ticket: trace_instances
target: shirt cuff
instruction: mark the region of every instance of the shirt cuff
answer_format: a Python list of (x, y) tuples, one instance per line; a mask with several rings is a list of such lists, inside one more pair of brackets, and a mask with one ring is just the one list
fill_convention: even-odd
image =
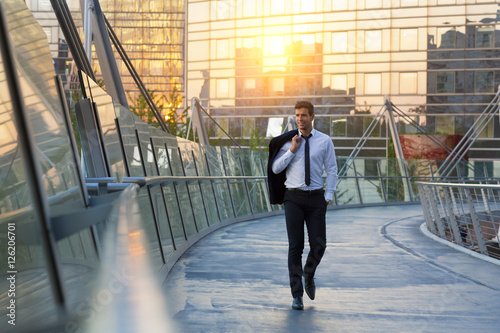
[(332, 200), (333, 196), (333, 192), (325, 192), (325, 196), (324, 194), (325, 200), (330, 201)]

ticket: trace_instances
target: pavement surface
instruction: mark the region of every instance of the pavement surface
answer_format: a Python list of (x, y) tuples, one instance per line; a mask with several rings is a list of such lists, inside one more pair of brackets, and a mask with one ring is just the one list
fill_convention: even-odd
[[(287, 265), (287, 240), (284, 215), (235, 224), (207, 236), (192, 247), (176, 264), (163, 285), (170, 318), (177, 332), (424, 332), (500, 332), (500, 266), (483, 261), (436, 242), (424, 235), (419, 229), (424, 220), (420, 205), (329, 210), (327, 214), (327, 249), (316, 275), (316, 298), (313, 302), (304, 294), (305, 310), (291, 310), (292, 297), (289, 288)], [(303, 257), (304, 263), (308, 250), (307, 244)]]

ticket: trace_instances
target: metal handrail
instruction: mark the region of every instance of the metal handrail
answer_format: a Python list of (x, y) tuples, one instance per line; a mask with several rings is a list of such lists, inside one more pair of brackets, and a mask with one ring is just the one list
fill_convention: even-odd
[(500, 257), (498, 250), (500, 243), (500, 184), (476, 184), (432, 182), (417, 182), (427, 230), (424, 229), (425, 233), (430, 232), (432, 236), (442, 238), (444, 243), (452, 244), (458, 249), (466, 248), (465, 252), (475, 256), (486, 255), (485, 260), (500, 264)]

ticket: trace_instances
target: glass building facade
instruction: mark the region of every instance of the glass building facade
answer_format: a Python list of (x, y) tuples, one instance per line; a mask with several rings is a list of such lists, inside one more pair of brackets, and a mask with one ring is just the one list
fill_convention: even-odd
[[(280, 133), (289, 121), (293, 122), (293, 106), (298, 99), (310, 100), (316, 107), (315, 127), (331, 136), (340, 156), (348, 156), (387, 98), (398, 108), (433, 134), (465, 134), (493, 98), (500, 83), (500, 6), (497, 1), (485, 0), (167, 0), (145, 2), (101, 0), (101, 6), (148, 89), (167, 95), (175, 87), (185, 95), (184, 108), (191, 97), (198, 97), (205, 108), (226, 131), (244, 146), (253, 138), (266, 138), (261, 144)], [(71, 73), (66, 51), (55, 19), (48, 19), (52, 15), (49, 0), (31, 0), (31, 8), (47, 33), (57, 68)], [(491, 121), (470, 150), (468, 158), (486, 160), (495, 158), (500, 148), (500, 127), (498, 121)], [(383, 119), (372, 133), (361, 155), (366, 156), (386, 156), (390, 138), (386, 123)], [(217, 145), (233, 145), (232, 141), (206, 117), (209, 136)], [(117, 55), (125, 89), (133, 99), (139, 95), (131, 77)], [(414, 134), (418, 131), (405, 121), (397, 118), (400, 134)], [(78, 1), (67, 1), (77, 22), (81, 16)], [(98, 72), (98, 60), (94, 59), (94, 66)]]
[[(184, 11), (185, 5), (183, 0), (156, 0), (147, 2), (135, 0), (131, 1), (104, 0), (99, 1), (102, 10), (124, 48), (133, 65), (147, 89), (155, 92), (156, 96), (169, 96), (174, 89), (179, 92), (184, 92), (184, 48), (185, 26)], [(28, 0), (27, 4), (47, 35), (55, 65), (57, 74), (62, 75), (69, 84), (65, 87), (70, 93), (79, 87), (77, 69), (73, 62), (64, 37), (52, 8), (50, 0)], [(140, 93), (132, 77), (118, 53), (115, 53), (123, 85), (131, 105), (136, 104)], [(81, 5), (79, 0), (67, 0), (67, 3), (83, 41), (83, 30)], [(101, 71), (95, 49), (92, 53), (92, 68), (99, 78)]]
[[(401, 110), (432, 133), (447, 134), (464, 134), (493, 98), (500, 82), (500, 6), (496, 1), (474, 0), (246, 0), (217, 0), (207, 1), (189, 0), (187, 10), (187, 97), (196, 96), (224, 128), (234, 137), (249, 139), (255, 129), (260, 136), (270, 137), (279, 134), (293, 112), (293, 106), (297, 100), (311, 100), (316, 106), (315, 128), (331, 135), (339, 155), (349, 154), (387, 98)], [(498, 152), (500, 132), (497, 121), (490, 123), (469, 153), (470, 158), (493, 158)], [(385, 156), (389, 136), (385, 122), (380, 122), (364, 149), (365, 156)], [(416, 133), (415, 128), (399, 121), (400, 134)], [(210, 132), (211, 138), (224, 137), (223, 133), (214, 127)]]

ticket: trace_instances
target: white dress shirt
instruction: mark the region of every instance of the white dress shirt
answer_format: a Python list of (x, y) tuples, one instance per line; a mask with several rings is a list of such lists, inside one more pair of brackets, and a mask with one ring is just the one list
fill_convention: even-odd
[(288, 188), (298, 188), (304, 190), (314, 190), (323, 188), (323, 166), (327, 176), (326, 181), (325, 200), (331, 201), (335, 190), (338, 177), (337, 174), (337, 166), (334, 146), (330, 137), (312, 128), (311, 137), (307, 140), (309, 141), (310, 163), (310, 186), (305, 185), (305, 170), (304, 157), (305, 138), (302, 138), (300, 145), (295, 154), (290, 151), (292, 145), (291, 141), (286, 142), (281, 148), (273, 162), (272, 166), (272, 170), (276, 175), (286, 168), (286, 177), (285, 186)]

